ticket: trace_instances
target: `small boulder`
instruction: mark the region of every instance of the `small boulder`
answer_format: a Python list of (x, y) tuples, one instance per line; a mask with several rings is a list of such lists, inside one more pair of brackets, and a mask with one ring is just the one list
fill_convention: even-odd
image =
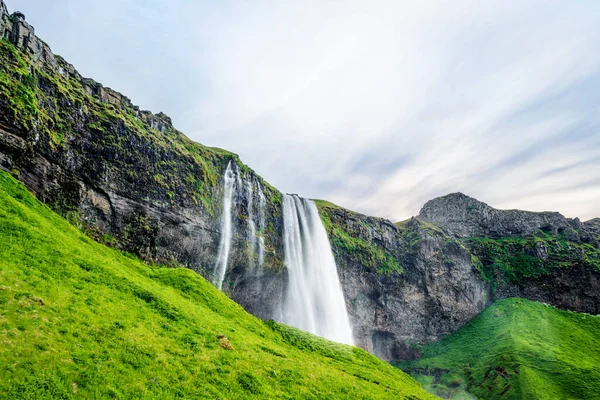
[(234, 348), (228, 339), (228, 338), (223, 335), (217, 335), (217, 337), (219, 340), (220, 347), (226, 350), (234, 350)]

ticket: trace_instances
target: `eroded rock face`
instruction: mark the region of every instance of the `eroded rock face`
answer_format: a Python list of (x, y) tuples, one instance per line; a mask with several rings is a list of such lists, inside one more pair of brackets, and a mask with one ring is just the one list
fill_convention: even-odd
[[(222, 176), (229, 161), (237, 165), (239, 186), (235, 193), (232, 212), (233, 236), (225, 289), (235, 299), (242, 300), (259, 315), (267, 316), (278, 297), (274, 290), (285, 290), (281, 239), (282, 225), (280, 194), (241, 162), (235, 154), (219, 149), (213, 149), (192, 142), (173, 127), (171, 119), (164, 114), (142, 111), (123, 95), (79, 74), (73, 66), (51, 51), (19, 13), (9, 15), (4, 3), (0, 0), (0, 32), (13, 46), (1, 43), (2, 72), (11, 78), (26, 97), (2, 94), (0, 98), (0, 167), (18, 177), (37, 197), (105, 243), (139, 255), (149, 261), (185, 265), (212, 281), (221, 228), (223, 181)], [(254, 204), (259, 203), (258, 192), (265, 194), (265, 229), (257, 234), (265, 239), (264, 267), (258, 272), (256, 265), (257, 254), (250, 255), (248, 243), (258, 238), (251, 238), (248, 226), (250, 195)], [(251, 194), (247, 186), (255, 188)], [(237, 287), (246, 288), (242, 293)]]
[(599, 218), (583, 223), (577, 219), (569, 219), (556, 212), (532, 212), (517, 210), (497, 210), (460, 192), (427, 201), (417, 218), (441, 226), (447, 234), (455, 238), (473, 253), (482, 263), (481, 270), (493, 284), (495, 298), (522, 297), (547, 303), (563, 309), (596, 314), (600, 311), (600, 239)]
[[(358, 344), (386, 360), (408, 359), (418, 357), (417, 345), (436, 341), (460, 328), (495, 299), (518, 296), (547, 303), (563, 309), (598, 314), (600, 306), (600, 247), (598, 243), (598, 219), (582, 223), (576, 219), (568, 219), (557, 213), (537, 213), (515, 210), (498, 210), (465, 195), (457, 193), (432, 200), (425, 205), (420, 215), (404, 223), (393, 224), (388, 221), (362, 215), (324, 204), (319, 208), (328, 228)], [(377, 248), (399, 261), (403, 271), (386, 272), (368, 264)], [(344, 233), (353, 238), (362, 240), (358, 244), (344, 237)]]
[(484, 309), (492, 300), (490, 288), (473, 265), (468, 251), (438, 228), (425, 225), (417, 219), (413, 219), (400, 228), (386, 220), (369, 217), (344, 210), (321, 207), (320, 211), (337, 226), (368, 244), (384, 250), (400, 261), (403, 271), (381, 272), (376, 267), (368, 268), (353, 251), (348, 252), (338, 240), (331, 240), (357, 344), (381, 358), (388, 360), (410, 359), (418, 357), (417, 345), (435, 341), (455, 331)]

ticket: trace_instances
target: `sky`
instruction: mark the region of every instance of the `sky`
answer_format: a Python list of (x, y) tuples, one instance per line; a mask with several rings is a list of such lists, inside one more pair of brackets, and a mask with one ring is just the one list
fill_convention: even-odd
[(353, 210), (398, 221), (416, 215), (426, 200), (460, 190), (495, 207), (558, 212), (585, 220), (600, 216), (600, 5), (598, 1), (527, 0), (359, 1), (347, 0), (296, 1), (92, 0), (5, 0), (10, 11), (21, 10), (43, 40), (84, 74), (124, 94), (142, 108), (171, 115), (175, 127), (202, 144), (224, 148), (239, 154), (243, 161), (281, 191), (328, 200)]

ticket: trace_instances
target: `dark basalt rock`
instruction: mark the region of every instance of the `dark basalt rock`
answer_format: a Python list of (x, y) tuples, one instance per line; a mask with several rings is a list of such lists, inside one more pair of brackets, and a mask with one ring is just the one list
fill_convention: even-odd
[[(487, 265), (481, 265), (493, 273), (487, 278), (494, 282), (495, 298), (522, 297), (551, 304), (560, 308), (581, 312), (597, 314), (600, 308), (600, 294), (598, 290), (600, 279), (600, 219), (595, 219), (582, 223), (578, 218), (570, 219), (556, 212), (532, 212), (517, 210), (499, 210), (461, 193), (454, 193), (426, 202), (417, 218), (440, 226), (448, 234), (458, 239)], [(504, 251), (504, 259), (518, 262), (519, 267), (532, 269), (524, 273), (510, 277), (489, 264), (503, 257), (493, 253)], [(481, 238), (490, 239), (496, 244), (493, 248), (472, 245)]]
[[(222, 176), (229, 161), (236, 163), (240, 171), (240, 188), (251, 182), (259, 186), (268, 199), (265, 212), (267, 229), (262, 233), (267, 247), (263, 275), (253, 270), (247, 252), (248, 231), (247, 227), (249, 195), (245, 190), (237, 191), (233, 211), (234, 236), (225, 288), (233, 298), (244, 302), (258, 314), (269, 315), (276, 297), (271, 286), (285, 287), (281, 239), (282, 223), (279, 192), (266, 183), (232, 153), (195, 144), (174, 128), (170, 116), (140, 110), (125, 96), (91, 79), (82, 77), (72, 65), (53, 53), (47, 45), (35, 35), (34, 29), (21, 17), (10, 16), (4, 3), (0, 0), (0, 31), (13, 47), (3, 42), (1, 71), (16, 82), (28, 80), (27, 90), (35, 100), (32, 112), (23, 112), (26, 99), (9, 98), (4, 91), (0, 95), (0, 168), (13, 173), (41, 200), (98, 239), (125, 251), (132, 252), (151, 262), (184, 265), (212, 280), (221, 228), (220, 223), (223, 191)], [(21, 63), (25, 64), (25, 72), (14, 68)], [(253, 195), (254, 205), (259, 203), (256, 189)], [(243, 293), (236, 289), (237, 285), (246, 288)], [(264, 275), (265, 288), (261, 287)]]

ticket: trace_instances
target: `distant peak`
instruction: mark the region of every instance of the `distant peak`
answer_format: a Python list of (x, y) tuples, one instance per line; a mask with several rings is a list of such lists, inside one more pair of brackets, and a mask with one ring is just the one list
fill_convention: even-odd
[(447, 214), (449, 210), (455, 211), (458, 209), (463, 208), (469, 211), (484, 209), (490, 209), (491, 207), (485, 203), (480, 201), (461, 192), (456, 192), (435, 198), (426, 202), (418, 215), (426, 219), (434, 214)]
[(569, 220), (557, 212), (534, 212), (518, 210), (498, 210), (483, 202), (459, 192), (432, 199), (425, 204), (417, 217), (421, 220), (435, 224), (458, 236), (486, 236), (497, 237), (530, 235), (535, 233), (540, 229), (554, 232), (582, 224), (577, 220)]

